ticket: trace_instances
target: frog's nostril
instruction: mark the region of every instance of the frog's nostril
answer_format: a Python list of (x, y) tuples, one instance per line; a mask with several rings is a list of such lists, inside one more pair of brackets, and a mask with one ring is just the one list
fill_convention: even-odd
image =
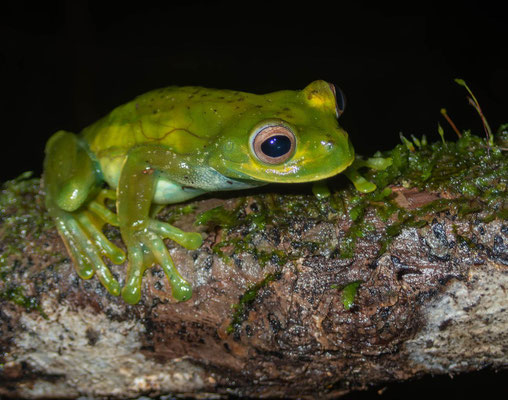
[(328, 150), (332, 150), (334, 148), (335, 142), (334, 140), (323, 140), (320, 142), (322, 146), (323, 146)]

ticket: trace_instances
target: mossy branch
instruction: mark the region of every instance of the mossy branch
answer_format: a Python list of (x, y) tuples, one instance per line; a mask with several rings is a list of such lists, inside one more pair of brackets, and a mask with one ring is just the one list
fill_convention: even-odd
[[(508, 365), (505, 352), (508, 317), (502, 312), (508, 305), (504, 288), (508, 285), (507, 160), (502, 148), (508, 132), (503, 126), (489, 148), (481, 138), (465, 131), (456, 142), (427, 143), (426, 139), (406, 139), (393, 150), (376, 156), (392, 158), (392, 165), (382, 171), (363, 169), (364, 176), (378, 186), (371, 194), (358, 194), (341, 175), (327, 182), (331, 195), (318, 200), (308, 192), (279, 194), (280, 186), (251, 192), (245, 197), (206, 198), (188, 204), (166, 207), (157, 216), (187, 230), (199, 230), (207, 236), (202, 248), (189, 252), (170, 242), (166, 243), (181, 272), (195, 286), (192, 300), (176, 304), (163, 274), (157, 266), (146, 272), (141, 302), (133, 307), (107, 293), (95, 278), (85, 282), (77, 277), (44, 206), (44, 194), (37, 179), (25, 175), (4, 185), (0, 195), (0, 327), (1, 331), (0, 396), (32, 398), (90, 396), (116, 398), (173, 394), (257, 397), (330, 398), (354, 390), (431, 373), (455, 373), (481, 369), (487, 364), (499, 369)], [(118, 229), (108, 226), (105, 232), (109, 239), (122, 246)], [(109, 266), (120, 282), (125, 277), (125, 266)]]

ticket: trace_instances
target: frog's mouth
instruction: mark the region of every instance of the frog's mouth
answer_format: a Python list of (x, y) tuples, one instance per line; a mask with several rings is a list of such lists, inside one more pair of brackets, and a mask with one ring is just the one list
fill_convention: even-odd
[[(328, 154), (322, 157), (311, 160), (307, 160), (303, 157), (298, 160), (293, 160), (283, 165), (276, 166), (259, 163), (240, 163), (229, 160), (223, 160), (226, 169), (222, 172), (224, 175), (239, 181), (243, 181), (271, 183), (299, 183), (316, 181), (328, 178), (336, 175), (342, 172), (352, 164), (354, 160), (354, 153), (350, 152), (347, 154), (342, 153), (342, 158), (338, 161), (336, 155)], [(336, 165), (332, 168), (328, 169), (323, 168), (324, 165)]]
[(272, 165), (265, 168), (262, 174), (255, 174), (254, 178), (267, 182), (292, 183), (312, 182), (332, 177), (340, 173), (350, 166), (354, 160), (354, 156), (350, 158), (347, 162), (341, 163), (330, 169), (323, 169), (322, 167), (331, 161), (329, 156), (326, 156), (313, 160), (312, 167), (305, 166), (305, 163), (295, 163), (291, 165), (284, 166), (284, 168), (274, 168)]

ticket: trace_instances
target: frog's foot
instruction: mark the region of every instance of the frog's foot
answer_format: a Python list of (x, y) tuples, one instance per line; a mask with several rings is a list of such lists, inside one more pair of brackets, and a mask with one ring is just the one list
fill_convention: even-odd
[(364, 160), (360, 158), (355, 159), (352, 165), (344, 171), (345, 175), (351, 180), (357, 190), (362, 193), (368, 193), (373, 191), (377, 188), (375, 184), (365, 179), (358, 171), (359, 168), (365, 167), (370, 168), (376, 170), (384, 170), (392, 164), (392, 158), (375, 157), (371, 157), (370, 159)]
[(152, 266), (154, 262), (160, 265), (165, 273), (168, 279), (172, 289), (172, 294), (175, 299), (179, 301), (187, 301), (192, 295), (192, 287), (187, 281), (183, 279), (175, 266), (169, 253), (162, 239), (168, 238), (176, 242), (186, 249), (194, 250), (200, 247), (202, 243), (202, 238), (200, 234), (195, 232), (185, 232), (167, 223), (162, 222), (155, 219), (150, 219), (146, 228), (141, 230), (122, 232), (128, 250), (129, 260), (126, 283), (122, 291), (122, 295), (125, 301), (130, 304), (135, 304), (140, 301), (141, 293), (141, 284), (143, 275), (146, 269)]
[(358, 159), (356, 163), (357, 168), (364, 167), (370, 168), (379, 171), (384, 170), (390, 166), (391, 166), (393, 162), (392, 158), (388, 157), (382, 157), (378, 156), (380, 157), (371, 157), (366, 160)]
[(367, 180), (359, 173), (357, 169), (349, 167), (344, 173), (349, 178), (347, 179), (351, 180), (357, 190), (362, 193), (369, 193), (377, 189), (375, 184)]
[(312, 191), (315, 197), (319, 200), (325, 199), (326, 198), (330, 196), (330, 190), (325, 180), (320, 180), (322, 181), (317, 181), (313, 183), (312, 187)]
[(118, 282), (112, 275), (109, 269), (105, 264), (102, 257), (106, 255), (114, 264), (122, 264), (125, 260), (125, 253), (105, 237), (101, 229), (105, 222), (118, 226), (118, 217), (98, 201), (93, 199), (86, 207), (73, 212), (66, 212), (56, 207), (52, 207), (51, 213), (66, 247), (74, 262), (75, 268), (79, 276), (84, 279), (90, 279), (95, 273), (104, 287), (112, 294), (116, 296), (120, 294), (120, 286)]

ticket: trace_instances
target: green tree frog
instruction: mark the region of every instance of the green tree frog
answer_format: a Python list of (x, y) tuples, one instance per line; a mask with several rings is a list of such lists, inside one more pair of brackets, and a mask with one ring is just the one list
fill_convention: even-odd
[[(88, 279), (95, 275), (113, 296), (121, 293), (126, 303), (135, 304), (140, 300), (142, 278), (145, 270), (156, 263), (161, 266), (169, 280), (173, 297), (180, 301), (190, 299), (192, 292), (191, 285), (179, 274), (163, 241), (167, 237), (187, 249), (197, 249), (202, 243), (201, 234), (194, 232), (186, 232), (154, 218), (150, 206), (182, 202), (206, 192), (247, 189), (272, 182), (283, 183), (318, 181), (342, 172), (354, 162), (354, 151), (347, 134), (336, 121), (344, 109), (344, 100), (341, 93), (331, 84), (318, 79), (300, 91), (285, 90), (262, 95), (197, 87), (170, 87), (149, 92), (116, 109), (78, 134), (58, 130), (47, 142), (43, 177), (46, 193), (46, 206), (54, 221), (81, 278)], [(110, 272), (102, 257), (108, 257), (113, 263), (122, 264), (126, 259), (126, 254), (103, 235), (102, 228), (105, 223), (119, 227), (128, 255), (128, 265), (123, 289)], [(104, 205), (107, 198), (116, 200), (116, 214)], [(354, 170), (347, 175), (361, 187), (361, 177)], [(110, 189), (104, 188), (104, 181)]]

